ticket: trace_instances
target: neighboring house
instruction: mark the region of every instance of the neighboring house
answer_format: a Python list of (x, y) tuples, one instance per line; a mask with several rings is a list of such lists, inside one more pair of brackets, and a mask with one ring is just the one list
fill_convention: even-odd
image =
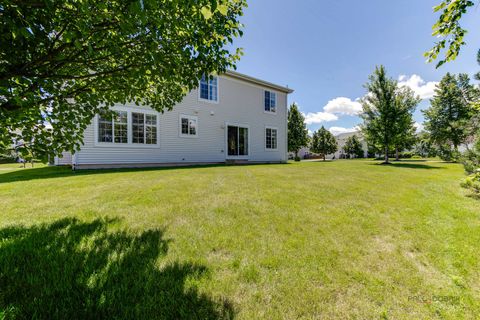
[(338, 149), (336, 153), (328, 156), (329, 159), (335, 158), (336, 159), (341, 159), (346, 157), (345, 153), (343, 149), (348, 138), (354, 135), (356, 135), (359, 139), (362, 145), (362, 146), (364, 153), (364, 157), (368, 157), (368, 147), (366, 142), (363, 136), (360, 131), (357, 131), (353, 132), (349, 132), (340, 134), (334, 137), (337, 139)]
[(278, 163), (287, 161), (287, 95), (294, 90), (228, 70), (226, 73), (208, 80), (204, 78), (200, 81), (199, 88), (192, 91), (178, 104), (173, 109), (162, 114), (146, 106), (139, 107), (132, 103), (124, 105), (115, 105), (112, 109), (116, 111), (116, 116), (112, 119), (97, 115), (85, 131), (83, 145), (74, 155), (65, 152), (63, 158), (56, 158), (55, 165), (71, 165), (76, 169), (92, 168), (133, 167), (171, 165), (183, 165), (234, 162), (251, 162)]
[[(301, 160), (302, 159), (308, 158), (308, 156), (312, 154), (310, 151), (309, 147), (303, 147), (299, 150), (298, 155), (299, 156)], [(289, 152), (288, 154), (288, 158), (290, 159), (294, 159), (295, 155), (295, 153), (293, 152)]]

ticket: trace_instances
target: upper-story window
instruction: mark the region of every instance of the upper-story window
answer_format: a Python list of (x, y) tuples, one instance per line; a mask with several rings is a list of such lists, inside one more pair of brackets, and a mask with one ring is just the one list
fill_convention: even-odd
[(98, 127), (98, 142), (111, 143), (120, 143), (118, 144), (128, 143), (128, 113), (125, 111), (116, 111), (113, 116), (114, 117), (109, 117), (102, 115), (99, 116)]
[(200, 99), (216, 102), (218, 102), (218, 77), (214, 76), (212, 76), (209, 78), (204, 75), (201, 79), (200, 82)]
[(264, 93), (264, 109), (266, 112), (270, 112), (275, 113), (276, 111), (276, 93), (269, 91), (266, 90)]

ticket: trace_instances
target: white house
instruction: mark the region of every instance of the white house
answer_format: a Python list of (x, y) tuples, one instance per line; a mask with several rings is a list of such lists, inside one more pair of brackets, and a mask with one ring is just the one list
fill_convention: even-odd
[(146, 106), (139, 107), (134, 104), (115, 105), (116, 116), (112, 119), (97, 115), (85, 131), (83, 145), (75, 154), (64, 153), (64, 157), (55, 159), (56, 165), (72, 165), (75, 169), (177, 165), (206, 164), (233, 162), (251, 162), (278, 163), (287, 161), (287, 95), (294, 90), (232, 71), (226, 73), (208, 80), (204, 78), (200, 81), (199, 88), (192, 91), (178, 104), (171, 110), (162, 114)]
[(338, 145), (338, 150), (333, 155), (329, 155), (329, 159), (335, 157), (335, 159), (340, 159), (346, 157), (345, 153), (343, 149), (348, 138), (352, 137), (352, 136), (356, 135), (358, 139), (359, 139), (363, 149), (365, 158), (368, 157), (368, 147), (366, 142), (361, 132), (360, 131), (357, 131), (353, 132), (349, 132), (340, 134), (336, 136), (335, 137), (336, 140)]

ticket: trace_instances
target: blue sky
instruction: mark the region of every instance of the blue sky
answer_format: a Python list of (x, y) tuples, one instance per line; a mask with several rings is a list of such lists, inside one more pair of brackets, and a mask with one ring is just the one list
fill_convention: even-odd
[[(431, 29), (436, 17), (432, 9), (441, 0), (299, 0), (295, 1), (277, 0), (251, 0), (241, 20), (245, 25), (243, 37), (236, 40), (234, 45), (243, 48), (245, 53), (238, 65), (237, 71), (295, 89), (294, 93), (289, 97), (289, 103), (297, 102), (307, 117), (309, 130), (315, 130), (322, 125), (337, 133), (347, 130), (362, 122), (357, 116), (351, 115), (359, 106), (355, 100), (366, 93), (363, 87), (376, 65), (384, 64), (390, 76), (398, 80), (402, 74), (405, 85), (413, 86), (416, 91), (426, 98), (420, 105), (419, 109), (428, 107), (428, 99), (436, 83), (447, 72), (465, 72), (471, 75), (480, 69), (476, 62), (476, 53), (480, 46), (480, 7), (474, 7), (461, 23), (470, 31), (466, 38), (467, 46), (463, 48), (460, 57), (437, 70), (434, 65), (426, 63), (422, 53), (431, 48), (435, 40), (431, 35)], [(415, 114), (416, 122), (424, 122), (419, 110)]]

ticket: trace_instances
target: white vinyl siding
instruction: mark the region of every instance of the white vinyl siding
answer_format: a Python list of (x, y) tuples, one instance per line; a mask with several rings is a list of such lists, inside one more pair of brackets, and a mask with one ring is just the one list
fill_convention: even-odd
[[(199, 100), (199, 88), (186, 95), (182, 102), (174, 106), (172, 110), (159, 113), (146, 106), (137, 106), (133, 102), (122, 105), (115, 105), (112, 109), (128, 112), (129, 126), (129, 144), (102, 143), (98, 142), (98, 117), (86, 130), (84, 136), (84, 143), (77, 155), (77, 165), (86, 164), (122, 164), (203, 163), (224, 162), (229, 159), (227, 147), (227, 124), (248, 125), (248, 161), (265, 162), (269, 161), (276, 162), (286, 161), (287, 131), (287, 93), (276, 91), (276, 115), (267, 114), (259, 104), (264, 98), (264, 93), (267, 88), (222, 75), (217, 78), (222, 88), (222, 95), (218, 103), (214, 104), (207, 101)], [(156, 132), (157, 144), (132, 144), (132, 113), (139, 113), (156, 115), (157, 121)], [(196, 139), (187, 139), (181, 136), (181, 127), (180, 120), (182, 115), (197, 117)], [(268, 150), (265, 146), (265, 127), (277, 128), (277, 150)]]

